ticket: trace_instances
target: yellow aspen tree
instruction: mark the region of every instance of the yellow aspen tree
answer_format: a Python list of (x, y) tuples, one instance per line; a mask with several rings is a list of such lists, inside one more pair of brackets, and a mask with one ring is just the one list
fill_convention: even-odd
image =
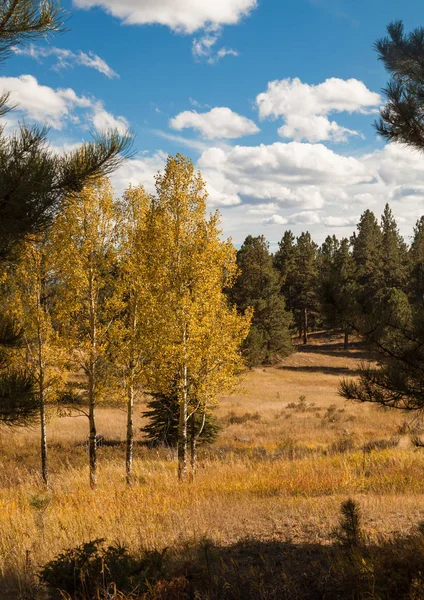
[[(207, 216), (207, 192), (200, 174), (195, 172), (192, 162), (181, 156), (169, 157), (164, 173), (156, 177), (156, 197), (152, 202), (146, 225), (144, 249), (147, 257), (146, 270), (150, 288), (151, 311), (160, 335), (156, 336), (156, 346), (153, 350), (155, 369), (151, 371), (151, 387), (160, 392), (169, 392), (172, 384), (177, 382), (179, 407), (178, 458), (178, 476), (181, 481), (187, 479), (187, 423), (196, 411), (205, 411), (207, 406), (215, 402), (220, 391), (234, 384), (236, 376), (242, 365), (239, 346), (248, 333), (251, 316), (250, 312), (241, 316), (228, 307), (223, 289), (232, 283), (236, 272), (235, 251), (231, 244), (220, 239), (219, 214)], [(195, 445), (193, 451), (193, 466), (195, 466)]]
[(64, 358), (59, 338), (52, 325), (50, 296), (52, 287), (49, 245), (45, 235), (28, 237), (21, 247), (19, 260), (12, 268), (9, 274), (11, 293), (10, 297), (11, 307), (11, 315), (23, 325), (22, 347), (15, 357), (16, 364), (24, 364), (34, 378), (38, 400), (41, 441), (41, 473), (44, 484), (49, 486), (49, 474), (47, 452), (47, 442), (46, 413), (48, 404), (55, 402), (58, 393), (64, 382)]
[(111, 360), (123, 376), (127, 411), (126, 450), (126, 484), (131, 485), (133, 480), (134, 410), (134, 403), (137, 391), (145, 381), (145, 376), (149, 353), (149, 343), (151, 331), (148, 309), (146, 280), (144, 264), (145, 256), (142, 250), (142, 242), (150, 200), (143, 186), (128, 188), (118, 206), (119, 215), (118, 222), (119, 254), (118, 269), (119, 273), (115, 287), (116, 307), (120, 317), (115, 320), (109, 332)]
[(117, 249), (117, 218), (112, 188), (108, 179), (102, 178), (84, 188), (82, 192), (70, 198), (64, 210), (55, 221), (51, 233), (53, 262), (58, 286), (56, 307), (56, 315), (62, 336), (66, 345), (76, 372), (83, 371), (85, 378), (85, 393), (88, 409), (85, 413), (89, 422), (89, 463), (90, 485), (93, 489), (97, 484), (97, 446), (96, 405), (103, 399), (106, 388), (105, 372), (108, 344), (108, 332), (116, 316), (116, 308), (112, 300)]

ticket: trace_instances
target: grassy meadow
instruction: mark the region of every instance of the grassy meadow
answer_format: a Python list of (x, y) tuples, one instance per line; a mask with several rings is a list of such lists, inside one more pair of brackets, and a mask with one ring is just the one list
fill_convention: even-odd
[[(37, 598), (36, 574), (39, 567), (64, 550), (97, 538), (125, 544), (132, 553), (168, 547), (181, 556), (205, 540), (224, 549), (246, 543), (265, 544), (269, 551), (273, 544), (330, 545), (341, 502), (350, 497), (358, 501), (367, 538), (376, 543), (395, 534), (409, 535), (423, 518), (424, 480), (424, 451), (411, 445), (404, 414), (348, 403), (337, 395), (340, 378), (354, 376), (359, 362), (367, 358), (361, 344), (353, 342), (350, 350), (344, 352), (341, 338), (318, 335), (307, 345), (278, 365), (247, 371), (241, 390), (235, 396), (223, 397), (215, 412), (222, 428), (215, 445), (200, 449), (198, 475), (193, 483), (177, 483), (175, 453), (169, 449), (148, 449), (140, 443), (135, 448), (135, 485), (129, 489), (125, 483), (124, 445), (126, 414), (117, 408), (98, 408), (98, 432), (106, 441), (99, 451), (99, 489), (91, 491), (88, 484), (87, 423), (84, 417), (53, 418), (48, 425), (52, 490), (44, 491), (39, 473), (38, 430), (2, 430), (0, 447), (0, 599)], [(142, 401), (136, 408), (137, 441), (141, 443)], [(182, 592), (155, 598), (185, 598)], [(257, 598), (272, 597), (258, 593)]]

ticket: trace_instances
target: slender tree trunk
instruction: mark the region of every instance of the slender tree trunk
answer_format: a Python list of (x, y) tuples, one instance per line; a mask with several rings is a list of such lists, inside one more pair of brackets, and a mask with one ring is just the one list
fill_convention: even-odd
[[(94, 275), (92, 266), (89, 267), (89, 291), (90, 305), (89, 309), (90, 321), (90, 336), (91, 346), (89, 370), (88, 376), (89, 382), (88, 396), (89, 404), (89, 469), (90, 486), (93, 490), (97, 485), (97, 435), (95, 415), (96, 393), (96, 371), (97, 349), (97, 335), (96, 312), (96, 306), (94, 286)], [(91, 260), (95, 257), (92, 254)]]
[(37, 296), (37, 309), (38, 313), (37, 332), (38, 354), (38, 372), (39, 394), (40, 424), (40, 439), (41, 461), (41, 472), (43, 481), (46, 487), (49, 487), (48, 456), (45, 405), (45, 375), (44, 352), (43, 353), (44, 346), (41, 325), (42, 320), (40, 312), (42, 311), (40, 299), (41, 291)]
[(307, 308), (304, 308), (303, 313), (303, 343), (305, 346), (308, 342), (308, 313)]
[(198, 440), (202, 433), (204, 429), (206, 421), (206, 410), (204, 410), (203, 415), (202, 423), (196, 435), (195, 428), (195, 412), (191, 417), (191, 436), (190, 440), (191, 458), (191, 466), (192, 480), (194, 480), (196, 474), (197, 468), (197, 444)]
[(187, 390), (188, 384), (187, 367), (184, 365), (183, 372), (183, 385), (182, 396), (180, 400), (179, 426), (178, 433), (178, 479), (181, 481), (185, 481), (187, 476), (187, 403), (188, 397)]
[(132, 485), (133, 481), (133, 456), (134, 434), (133, 416), (134, 408), (134, 389), (133, 374), (134, 368), (131, 366), (130, 380), (128, 388), (127, 422), (126, 456), (126, 481), (128, 485)]
[(197, 461), (197, 438), (195, 428), (195, 413), (193, 413), (190, 418), (190, 448), (191, 470), (191, 477), (193, 481), (196, 475)]
[(349, 347), (349, 333), (347, 332), (345, 332), (344, 337), (344, 348), (346, 351)]
[(97, 434), (95, 416), (95, 380), (94, 365), (92, 365), (93, 370), (89, 375), (89, 460), (90, 482), (90, 486), (93, 490), (97, 485)]
[(134, 435), (133, 412), (134, 414), (134, 396), (135, 374), (135, 339), (137, 327), (137, 308), (138, 304), (136, 296), (133, 296), (132, 301), (130, 304), (131, 318), (130, 324), (131, 338), (129, 373), (128, 390), (127, 419), (126, 453), (126, 481), (128, 485), (132, 485), (133, 479), (133, 457)]
[(41, 468), (42, 478), (44, 483), (46, 487), (49, 487), (48, 455), (47, 454), (47, 439), (46, 420), (45, 407), (44, 388), (44, 384), (40, 382), (40, 415), (41, 437)]

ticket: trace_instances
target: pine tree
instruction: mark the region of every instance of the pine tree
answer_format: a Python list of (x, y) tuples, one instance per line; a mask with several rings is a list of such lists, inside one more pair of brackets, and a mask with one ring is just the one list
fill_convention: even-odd
[(357, 296), (357, 300), (364, 315), (372, 313), (376, 307), (376, 302), (380, 301), (381, 297), (381, 293), (384, 288), (384, 277), (382, 251), (382, 233), (376, 218), (370, 210), (366, 210), (361, 216), (357, 229), (351, 240), (353, 251), (353, 258), (355, 262), (356, 270), (356, 280), (358, 289)]
[(406, 286), (408, 270), (408, 258), (407, 247), (399, 232), (396, 221), (388, 204), (386, 204), (381, 220), (381, 224), (382, 238), (381, 242), (382, 254), (382, 268), (385, 288), (395, 288), (405, 290)]
[[(147, 410), (141, 415), (149, 420), (142, 431), (149, 446), (165, 445), (173, 448), (177, 448), (178, 442), (179, 406), (177, 391), (175, 389), (167, 395), (160, 394), (152, 394), (150, 399), (147, 403)], [(188, 440), (190, 445), (195, 438), (199, 445), (215, 443), (220, 428), (216, 420), (211, 412), (206, 412), (205, 415), (195, 411), (188, 420)], [(195, 405), (195, 401), (190, 400), (190, 405)]]
[[(365, 339), (375, 351), (378, 361), (378, 368), (362, 368), (359, 381), (344, 381), (340, 390), (343, 397), (364, 402), (372, 402), (388, 407), (411, 411), (422, 411), (424, 404), (424, 369), (424, 313), (422, 300), (421, 250), (422, 222), (418, 221), (410, 254), (412, 262), (412, 280), (410, 288), (410, 302), (404, 291), (389, 287), (375, 323), (365, 333)], [(381, 119), (376, 125), (378, 133), (388, 140), (400, 142), (424, 151), (424, 139), (422, 127), (422, 111), (424, 92), (424, 28), (417, 29), (405, 36), (402, 22), (398, 21), (388, 25), (388, 37), (378, 41), (376, 47), (380, 58), (393, 77), (386, 91), (387, 103), (381, 112)]]
[(350, 248), (350, 241), (344, 237), (340, 242), (334, 238), (327, 239), (321, 252), (320, 269), (320, 287), (321, 309), (327, 326), (341, 328), (344, 333), (344, 348), (348, 350), (349, 336), (352, 331), (357, 311), (356, 296), (355, 263)]
[(290, 315), (286, 312), (284, 300), (280, 293), (281, 287), (281, 279), (277, 271), (273, 266), (273, 259), (269, 252), (269, 245), (263, 236), (253, 237), (248, 235), (237, 255), (237, 264), (240, 271), (240, 275), (231, 291), (230, 298), (242, 313), (249, 307), (253, 307), (254, 311), (251, 330), (244, 345), (248, 366), (253, 366), (264, 363), (269, 363), (278, 358), (288, 355), (292, 350), (291, 338), (289, 333)]
[(313, 242), (309, 232), (303, 233), (297, 238), (295, 264), (296, 280), (294, 286), (294, 306), (300, 333), (303, 334), (303, 343), (307, 344), (308, 339), (309, 319), (310, 316), (315, 317), (318, 313), (319, 304), (318, 291), (318, 276), (317, 245)]
[(88, 186), (76, 197), (70, 199), (65, 210), (57, 219), (51, 231), (52, 261), (58, 290), (55, 308), (55, 317), (61, 335), (75, 369), (84, 371), (86, 379), (84, 385), (84, 398), (88, 406), (84, 413), (89, 419), (89, 449), (90, 485), (94, 488), (97, 483), (97, 447), (96, 406), (104, 396), (106, 384), (106, 372), (102, 371), (107, 363), (109, 341), (107, 335), (112, 323), (117, 317), (117, 309), (111, 293), (114, 272), (113, 267), (116, 263), (117, 233), (117, 218), (111, 185), (107, 179), (101, 179)]
[(294, 308), (294, 292), (296, 280), (296, 256), (297, 250), (295, 242), (295, 237), (289, 229), (284, 234), (279, 244), (279, 248), (274, 256), (274, 266), (280, 274), (282, 283), (281, 286), (281, 292), (285, 299), (286, 308), (289, 312), (293, 312)]
[(424, 150), (424, 135), (422, 127), (422, 116), (424, 92), (424, 28), (420, 27), (405, 35), (403, 21), (396, 21), (389, 24), (387, 28), (388, 36), (377, 41), (375, 45), (379, 58), (392, 77), (385, 91), (386, 99), (386, 104), (380, 112), (380, 119), (375, 125), (378, 133), (386, 140), (400, 142), (419, 150)]
[(409, 281), (409, 292), (414, 303), (424, 302), (424, 217), (421, 217), (417, 222), (415, 227), (413, 240), (409, 251), (410, 265), (411, 271)]

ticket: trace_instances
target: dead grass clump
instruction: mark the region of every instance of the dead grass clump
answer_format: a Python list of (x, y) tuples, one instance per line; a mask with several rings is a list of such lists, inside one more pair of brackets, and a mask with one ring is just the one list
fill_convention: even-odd
[(233, 411), (231, 411), (222, 419), (223, 423), (227, 425), (240, 424), (244, 424), (249, 422), (258, 423), (263, 419), (259, 413), (259, 412), (252, 413), (246, 412), (243, 414), (238, 414)]
[(298, 402), (292, 402), (287, 404), (287, 409), (291, 409), (297, 412), (315, 412), (321, 409), (314, 404), (316, 403), (307, 403), (305, 395), (301, 395)]
[(363, 452), (370, 453), (374, 450), (384, 450), (397, 447), (399, 442), (398, 438), (393, 438), (389, 439), (372, 440), (363, 445), (362, 448)]
[(332, 443), (329, 448), (329, 454), (343, 454), (349, 452), (353, 452), (356, 448), (354, 440), (351, 436), (347, 436), (339, 439)]

